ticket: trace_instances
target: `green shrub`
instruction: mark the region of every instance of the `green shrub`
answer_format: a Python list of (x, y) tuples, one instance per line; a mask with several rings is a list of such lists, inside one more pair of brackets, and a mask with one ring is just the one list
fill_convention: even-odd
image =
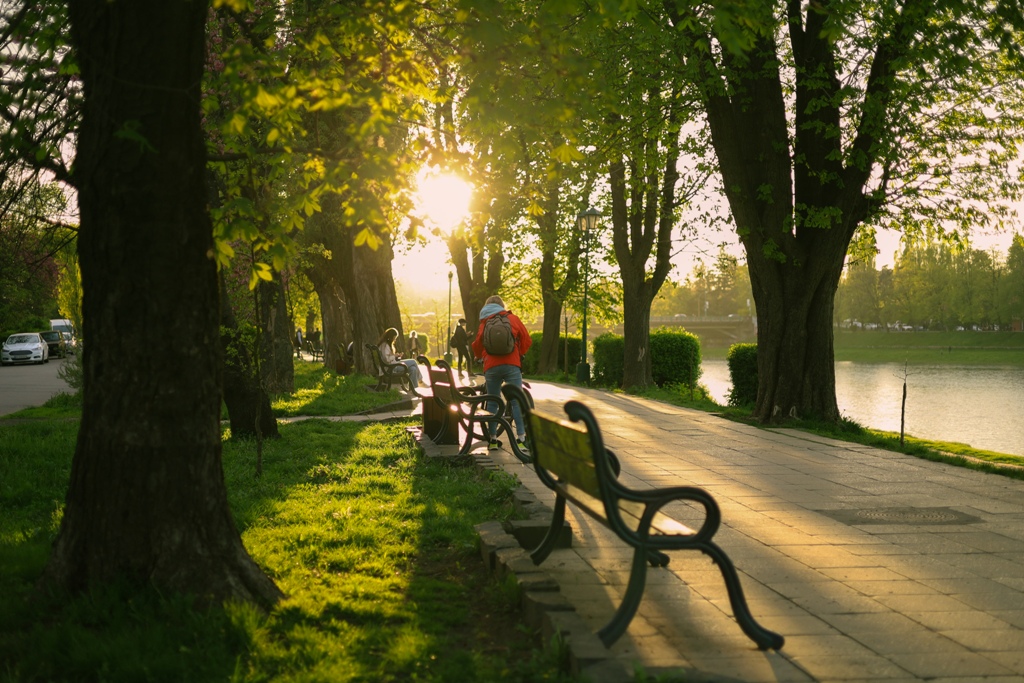
[(732, 387), (729, 393), (728, 403), (732, 406), (739, 406), (752, 405), (756, 403), (758, 387), (757, 345), (752, 343), (732, 344), (727, 355), (727, 359)]
[(593, 353), (594, 365), (593, 379), (597, 385), (620, 387), (623, 380), (624, 337), (609, 332), (601, 335), (593, 341), (594, 349)]
[[(523, 374), (537, 374), (541, 344), (543, 339), (543, 332), (532, 332), (530, 335), (532, 342), (531, 350), (522, 359)], [(580, 361), (581, 356), (580, 349), (582, 340), (578, 337), (570, 336), (568, 340), (569, 348), (569, 371), (570, 377), (575, 371), (575, 367)], [(559, 336), (557, 371), (562, 371), (565, 366), (565, 335)]]
[(695, 388), (702, 372), (701, 363), (701, 351), (699, 339), (693, 333), (662, 328), (650, 333), (649, 344), (652, 362), (652, 373), (655, 384), (660, 387), (671, 385), (679, 385), (689, 388)]

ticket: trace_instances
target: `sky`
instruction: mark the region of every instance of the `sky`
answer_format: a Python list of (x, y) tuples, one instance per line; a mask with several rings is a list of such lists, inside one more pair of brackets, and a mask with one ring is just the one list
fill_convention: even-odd
[[(393, 266), (394, 277), (410, 290), (425, 295), (448, 296), (448, 273), (451, 269), (449, 252), (440, 237), (429, 235), (427, 243), (410, 249), (398, 246)], [(417, 212), (426, 222), (445, 230), (459, 223), (467, 211), (471, 190), (464, 182), (453, 176), (425, 171), (419, 177), (419, 193), (416, 200)], [(669, 277), (677, 281), (683, 281), (701, 257), (707, 265), (713, 263), (719, 244), (725, 242), (728, 251), (743, 259), (743, 252), (733, 231), (722, 231), (702, 236), (681, 248), (673, 258), (674, 268)], [(900, 232), (880, 229), (877, 236), (879, 252), (876, 262), (878, 268), (891, 267), (899, 250)], [(1012, 233), (978, 233), (972, 236), (975, 248), (988, 249), (994, 247), (1004, 256), (1012, 239)], [(453, 298), (459, 302), (456, 277)], [(1024, 203), (1016, 210), (1024, 218)]]

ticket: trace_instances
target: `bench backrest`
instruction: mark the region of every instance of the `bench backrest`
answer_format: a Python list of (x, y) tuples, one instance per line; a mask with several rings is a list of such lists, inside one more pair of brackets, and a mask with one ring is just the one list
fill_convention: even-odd
[(451, 382), (450, 373), (440, 368), (428, 366), (432, 392), (434, 397), (446, 405), (458, 402), (458, 398), (455, 395)]
[(536, 465), (556, 476), (561, 483), (569, 484), (596, 498), (601, 499), (601, 493), (590, 435), (579, 425), (534, 410), (529, 412), (528, 419), (531, 430), (532, 455)]

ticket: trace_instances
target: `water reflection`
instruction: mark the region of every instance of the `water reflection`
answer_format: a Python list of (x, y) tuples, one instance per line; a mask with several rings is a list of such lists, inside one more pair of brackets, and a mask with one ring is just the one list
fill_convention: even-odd
[[(906, 432), (917, 437), (965, 443), (977, 448), (1024, 456), (1024, 368), (942, 365), (938, 366), (912, 366), (908, 368), (907, 385)], [(836, 364), (837, 402), (843, 415), (865, 426), (895, 432), (899, 431), (904, 366), (895, 363), (879, 364), (840, 362)], [(703, 382), (717, 401), (724, 404), (731, 386), (726, 360), (704, 360)]]

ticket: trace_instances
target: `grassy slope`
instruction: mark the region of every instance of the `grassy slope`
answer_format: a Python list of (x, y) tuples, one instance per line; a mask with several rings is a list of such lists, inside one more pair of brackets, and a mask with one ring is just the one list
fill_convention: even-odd
[[(254, 478), (255, 443), (225, 441), (224, 460), (230, 503), (247, 550), (289, 596), (267, 615), (241, 604), (197, 613), (185, 599), (116, 585), (80, 596), (42, 596), (34, 590), (59, 524), (78, 424), (65, 418), (0, 421), (0, 681), (273, 681), (296, 680), (351, 681), (515, 681), (559, 679), (556, 663), (538, 656), (536, 635), (507, 626), (521, 621), (513, 612), (514, 592), (491, 581), (475, 549), (474, 523), (509, 515), (512, 479), (423, 459), (412, 447), (402, 425), (340, 424), (317, 419), (281, 426), (282, 439), (263, 443), (263, 477)], [(300, 404), (366, 407), (361, 377), (340, 383), (314, 366), (300, 368), (299, 393), (308, 392), (316, 385), (330, 390), (275, 402), (276, 413), (302, 413)], [(387, 403), (394, 397), (375, 394), (372, 400)]]
[(838, 331), (834, 338), (836, 361), (877, 362), (909, 362), (913, 364), (956, 364), (1014, 366), (1024, 367), (1024, 333), (1007, 332), (924, 332)]

